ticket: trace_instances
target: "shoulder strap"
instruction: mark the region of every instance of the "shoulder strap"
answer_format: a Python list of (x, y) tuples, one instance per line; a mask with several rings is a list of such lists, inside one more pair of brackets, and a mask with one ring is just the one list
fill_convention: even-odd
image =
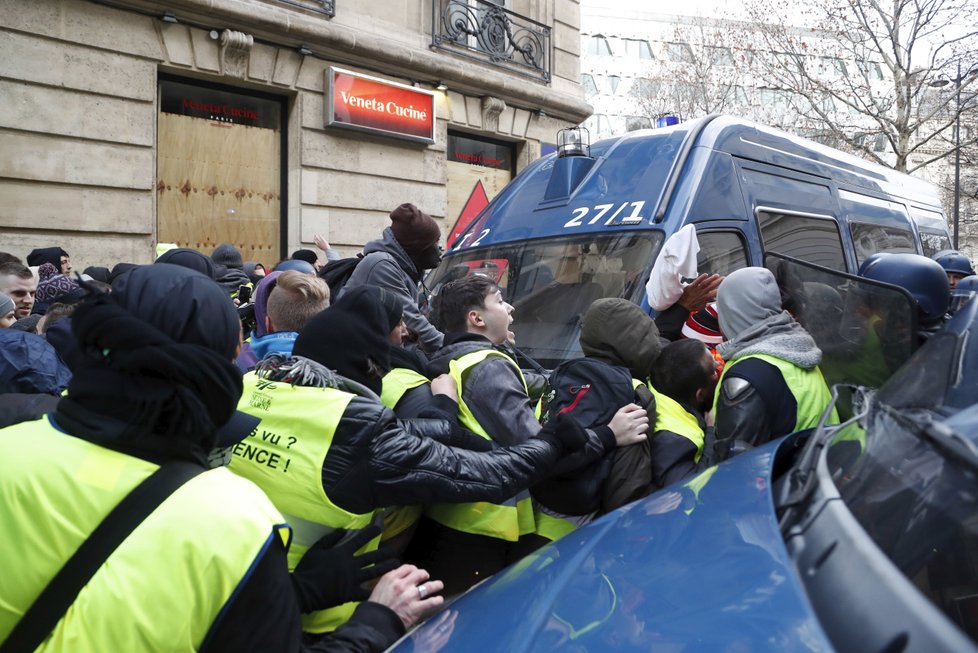
[(113, 552), (146, 518), (176, 490), (205, 469), (198, 464), (179, 461), (164, 464), (128, 494), (101, 522), (70, 558), (37, 598), (0, 647), (0, 653), (28, 653), (36, 650), (53, 630), (84, 587)]

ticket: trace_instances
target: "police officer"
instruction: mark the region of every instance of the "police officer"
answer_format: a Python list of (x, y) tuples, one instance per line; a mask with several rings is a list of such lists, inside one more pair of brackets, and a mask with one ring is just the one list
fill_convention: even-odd
[(933, 259), (945, 270), (951, 291), (954, 289), (959, 281), (968, 276), (976, 275), (974, 268), (968, 257), (955, 250), (944, 250), (934, 254)]
[(903, 288), (911, 295), (916, 305), (918, 322), (918, 341), (920, 345), (940, 329), (946, 321), (951, 297), (949, 280), (952, 275), (940, 264), (921, 255), (909, 253), (877, 253), (867, 258), (861, 265), (858, 272), (859, 276)]
[[(749, 267), (734, 271), (720, 284), (717, 297), (719, 325), (727, 341), (717, 348), (726, 363), (715, 392), (714, 405), (717, 456), (722, 459), (789, 433), (815, 426), (832, 397), (818, 367), (822, 354), (810, 335), (782, 306), (779, 287), (772, 272), (765, 268)], [(831, 424), (839, 420), (833, 410)]]

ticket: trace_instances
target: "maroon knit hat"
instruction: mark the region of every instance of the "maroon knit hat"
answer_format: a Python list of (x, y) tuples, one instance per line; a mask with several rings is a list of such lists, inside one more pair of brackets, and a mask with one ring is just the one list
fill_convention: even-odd
[(438, 242), (441, 236), (440, 228), (435, 220), (429, 215), (423, 212), (414, 205), (409, 203), (400, 205), (389, 214), (392, 221), (391, 229), (395, 238), (408, 254), (417, 254), (422, 252)]

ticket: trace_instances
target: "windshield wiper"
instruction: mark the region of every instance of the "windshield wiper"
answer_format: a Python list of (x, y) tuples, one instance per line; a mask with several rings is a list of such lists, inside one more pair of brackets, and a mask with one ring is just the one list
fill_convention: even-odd
[(923, 418), (911, 421), (915, 428), (911, 432), (925, 437), (937, 447), (957, 458), (974, 469), (978, 471), (978, 448), (973, 441), (942, 422), (936, 421), (929, 415)]
[(792, 524), (799, 506), (807, 500), (815, 489), (817, 476), (815, 472), (823, 450), (828, 446), (838, 432), (839, 426), (833, 424), (830, 429), (826, 423), (838, 401), (840, 389), (850, 389), (852, 396), (854, 419), (861, 419), (867, 413), (863, 409), (870, 397), (869, 389), (847, 384), (837, 384), (831, 388), (832, 398), (822, 415), (818, 424), (801, 451), (796, 462), (786, 476), (775, 500), (776, 509), (780, 510), (779, 527), (784, 534)]

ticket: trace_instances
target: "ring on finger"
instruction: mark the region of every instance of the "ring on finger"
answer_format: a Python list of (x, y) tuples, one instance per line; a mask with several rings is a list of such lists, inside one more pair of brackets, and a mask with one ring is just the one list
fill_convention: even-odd
[(418, 595), (420, 600), (424, 600), (428, 594), (428, 589), (425, 583), (417, 586)]

